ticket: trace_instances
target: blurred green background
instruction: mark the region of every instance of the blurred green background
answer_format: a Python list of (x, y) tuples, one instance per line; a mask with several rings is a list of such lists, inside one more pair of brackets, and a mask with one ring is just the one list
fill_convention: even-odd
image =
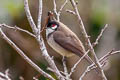
[[(101, 29), (103, 28), (106, 23), (110, 25), (109, 26), (106, 30), (99, 43), (95, 48), (96, 53), (99, 58), (101, 57), (114, 48), (116, 49), (114, 50), (120, 50), (120, 0), (78, 0), (78, 5), (79, 11), (87, 31), (90, 37), (92, 43), (94, 42)], [(10, 78), (13, 80), (20, 80), (19, 77), (21, 76), (26, 80), (32, 80), (33, 76), (35, 76), (38, 74), (29, 64), (25, 62), (17, 52), (1, 38), (0, 39), (0, 72), (4, 72), (7, 69), (9, 69)], [(11, 26), (15, 26), (15, 25), (19, 27), (27, 30), (31, 32), (33, 32), (32, 31), (27, 20), (24, 10), (23, 0), (0, 0), (0, 23), (4, 23)], [(38, 65), (44, 70), (53, 76), (55, 75), (49, 71), (46, 70), (46, 69), (48, 65), (47, 63), (41, 55), (38, 45), (35, 39), (32, 37), (22, 32), (16, 31), (4, 28), (3, 30), (10, 39), (17, 44), (19, 48), (23, 50), (26, 54), (28, 56)], [(74, 15), (70, 14), (65, 11), (67, 9), (73, 10), (72, 5), (71, 7), (70, 1), (64, 8), (60, 17), (61, 22), (62, 22), (67, 25), (70, 29), (76, 33), (83, 42), (85, 41), (81, 35), (81, 31), (78, 25), (77, 19)], [(105, 73), (108, 79), (109, 80), (120, 80), (120, 63), (119, 65), (120, 58), (120, 54), (118, 54), (113, 56), (108, 60), (108, 64), (104, 67)], [(43, 8), (42, 25), (44, 25), (46, 16), (48, 11), (53, 11), (53, 0), (43, 0)], [(36, 24), (38, 12), (38, 0), (29, 0), (29, 4), (32, 16)], [(47, 45), (46, 40), (45, 41), (49, 53), (51, 56), (55, 56), (54, 59), (56, 63), (60, 70), (63, 70), (60, 55), (58, 54), (54, 51)], [(76, 72), (72, 75), (73, 80), (78, 80), (78, 79), (85, 68), (84, 65), (80, 65), (85, 62), (83, 62), (79, 64), (79, 65)], [(76, 56), (72, 58), (68, 59), (68, 63), (67, 63), (69, 70), (75, 62), (80, 58)], [(62, 3), (63, 4), (65, 0), (56, 0), (57, 4), (58, 11), (60, 7)], [(95, 76), (91, 74), (87, 76), (84, 80), (93, 80), (92, 78), (97, 76)], [(40, 80), (48, 80), (41, 75), (40, 75)], [(93, 79), (100, 80), (99, 78), (95, 78)], [(45, 36), (45, 33), (43, 33), (43, 36)], [(94, 77), (89, 77), (92, 76)]]

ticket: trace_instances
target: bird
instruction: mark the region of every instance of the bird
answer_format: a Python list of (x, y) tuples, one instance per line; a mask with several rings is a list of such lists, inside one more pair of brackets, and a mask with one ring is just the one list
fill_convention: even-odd
[[(67, 27), (67, 25), (66, 25), (61, 22), (54, 19), (53, 18), (53, 14), (50, 12), (48, 12), (48, 16), (47, 16), (45, 25), (46, 29), (46, 39), (49, 46), (58, 53), (63, 56), (67, 57), (71, 57), (75, 55), (80, 56), (78, 57), (82, 57), (86, 52), (82, 42), (81, 41), (74, 32)], [(93, 63), (92, 59), (87, 55), (84, 57), (85, 61), (86, 59), (88, 63), (91, 64)]]

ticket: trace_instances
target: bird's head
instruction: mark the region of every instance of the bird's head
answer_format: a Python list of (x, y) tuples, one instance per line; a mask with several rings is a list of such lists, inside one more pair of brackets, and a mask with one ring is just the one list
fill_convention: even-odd
[(52, 29), (50, 30), (56, 31), (59, 26), (58, 22), (56, 21), (49, 21), (47, 25), (47, 29)]
[(59, 24), (56, 20), (52, 19), (54, 18), (52, 13), (50, 12), (48, 12), (48, 17), (46, 21), (47, 21), (45, 27), (46, 25), (46, 36), (47, 36), (57, 30), (59, 26)]

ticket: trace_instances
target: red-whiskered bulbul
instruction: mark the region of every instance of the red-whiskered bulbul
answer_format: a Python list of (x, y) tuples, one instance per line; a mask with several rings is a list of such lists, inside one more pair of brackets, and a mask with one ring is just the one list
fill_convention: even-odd
[[(52, 20), (53, 15), (52, 17), (50, 12), (49, 11), (48, 16), (46, 20), (46, 25), (45, 23), (46, 27), (46, 39), (49, 45), (57, 52), (63, 56), (68, 57), (72, 57), (70, 56), (76, 55), (80, 57), (84, 55), (85, 53), (85, 49), (81, 41), (80, 40), (73, 31), (72, 31), (65, 25), (63, 23), (56, 20)], [(91, 59), (87, 54), (85, 57), (85, 59), (91, 64), (93, 63)]]

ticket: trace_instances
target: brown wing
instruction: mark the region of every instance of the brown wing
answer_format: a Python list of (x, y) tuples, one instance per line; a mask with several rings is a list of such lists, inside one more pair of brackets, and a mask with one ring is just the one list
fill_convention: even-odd
[(62, 47), (68, 50), (69, 51), (70, 51), (81, 57), (84, 53), (84, 49), (81, 42), (79, 40), (76, 36), (71, 34), (67, 35), (66, 36), (63, 32), (59, 31), (55, 31), (57, 32), (54, 32), (53, 36), (56, 43), (57, 43)]

